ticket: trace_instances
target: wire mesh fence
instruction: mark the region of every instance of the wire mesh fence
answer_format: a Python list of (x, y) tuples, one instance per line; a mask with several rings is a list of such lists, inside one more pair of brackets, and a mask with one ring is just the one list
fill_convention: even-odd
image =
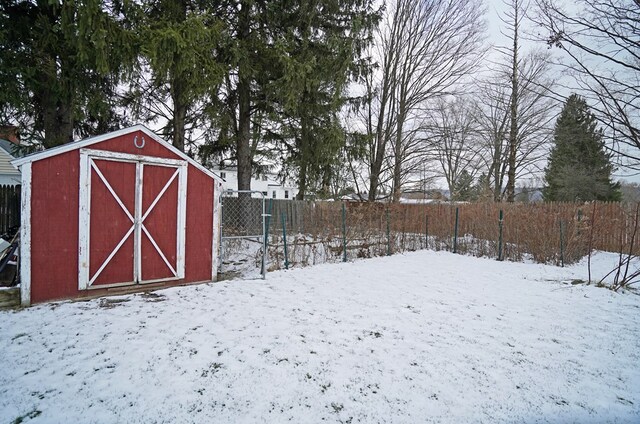
[[(586, 204), (564, 203), (521, 204), (481, 203), (457, 204), (446, 203), (419, 205), (368, 203), (313, 202), (268, 199), (264, 208), (270, 216), (265, 223), (267, 246), (267, 270), (373, 257), (423, 249), (456, 251), (458, 253), (516, 261), (527, 259), (537, 262), (561, 265), (577, 261), (591, 249), (640, 253), (640, 249), (631, 238), (635, 225), (634, 215), (637, 205), (620, 203), (590, 203)], [(256, 216), (261, 204), (259, 199), (249, 199), (254, 203), (252, 215)], [(458, 215), (456, 227), (456, 210)]]
[(266, 269), (266, 250), (264, 249), (266, 224), (265, 205), (264, 195), (260, 192), (252, 191), (225, 191), (221, 196), (222, 212), (220, 258), (220, 273), (222, 278), (229, 278), (239, 275), (246, 277), (256, 276), (265, 277)]

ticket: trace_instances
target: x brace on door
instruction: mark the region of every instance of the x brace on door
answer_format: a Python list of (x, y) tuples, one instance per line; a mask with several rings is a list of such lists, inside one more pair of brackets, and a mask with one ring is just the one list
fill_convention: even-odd
[[(133, 233), (134, 238), (133, 267), (132, 281), (101, 284), (97, 287), (101, 288), (171, 280), (184, 278), (185, 263), (184, 258), (184, 244), (186, 213), (186, 183), (187, 163), (184, 161), (105, 151), (82, 149), (80, 153), (80, 194), (79, 225), (79, 281), (78, 286), (80, 290), (96, 288), (92, 286), (103, 271)], [(120, 240), (93, 275), (89, 275), (90, 253), (91, 221), (91, 177), (93, 171), (128, 218), (131, 224)], [(172, 265), (144, 223), (163, 196), (176, 179), (178, 180), (177, 225), (176, 242), (176, 266)], [(136, 163), (135, 193), (135, 207), (132, 215), (94, 160)], [(161, 166), (176, 169), (146, 210), (142, 208), (143, 174), (145, 165)], [(142, 265), (141, 242), (143, 232), (151, 244), (171, 273), (172, 277), (143, 281), (142, 276)]]

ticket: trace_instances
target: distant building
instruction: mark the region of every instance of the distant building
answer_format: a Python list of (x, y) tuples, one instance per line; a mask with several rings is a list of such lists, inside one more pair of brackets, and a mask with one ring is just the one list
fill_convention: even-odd
[[(282, 200), (293, 200), (298, 193), (298, 189), (292, 186), (279, 184), (276, 175), (272, 174), (266, 174), (257, 178), (252, 175), (251, 184), (251, 190), (261, 192), (266, 198), (270, 198)], [(212, 170), (224, 180), (222, 189), (234, 191), (238, 189), (237, 168), (233, 166), (227, 167), (216, 167)], [(256, 194), (254, 197), (258, 197)]]
[(361, 192), (359, 193), (347, 193), (340, 197), (340, 200), (344, 201), (355, 202), (363, 202), (368, 200), (368, 192)]
[(12, 165), (11, 165), (10, 161), (20, 156), (18, 149), (20, 142), (18, 128), (14, 126), (0, 126), (0, 185), (9, 185), (13, 186), (20, 185), (21, 181), (21, 172)]
[(400, 199), (400, 203), (413, 204), (424, 204), (442, 202), (449, 200), (449, 191), (444, 189), (429, 189), (425, 191), (404, 192)]

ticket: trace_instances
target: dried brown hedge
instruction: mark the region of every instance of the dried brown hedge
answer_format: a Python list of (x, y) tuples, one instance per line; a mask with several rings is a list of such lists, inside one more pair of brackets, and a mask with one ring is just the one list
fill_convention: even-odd
[[(590, 244), (593, 249), (618, 252), (628, 251), (634, 224), (633, 215), (635, 204), (615, 203), (536, 203), (532, 204), (480, 203), (443, 203), (420, 205), (369, 203), (345, 203), (347, 251), (349, 258), (379, 256), (391, 253), (428, 248), (439, 250), (452, 250), (456, 207), (459, 212), (457, 252), (479, 256), (498, 257), (499, 213), (503, 209), (503, 258), (518, 261), (528, 256), (537, 262), (560, 264), (562, 255), (565, 263), (575, 262), (586, 254)], [(338, 260), (342, 257), (342, 202), (317, 202), (273, 201), (270, 229), (272, 245), (281, 244), (282, 225), (281, 214), (285, 214), (290, 250), (301, 249), (314, 245), (317, 252), (319, 243), (323, 245), (323, 258), (314, 258), (314, 262)], [(634, 253), (638, 253), (638, 246), (633, 246)], [(561, 253), (561, 224), (563, 248)]]

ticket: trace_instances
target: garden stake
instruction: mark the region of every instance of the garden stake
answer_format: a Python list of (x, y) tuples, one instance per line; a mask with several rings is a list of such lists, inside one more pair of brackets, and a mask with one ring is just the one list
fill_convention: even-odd
[(454, 236), (453, 247), (453, 254), (457, 253), (457, 241), (458, 233), (459, 213), (459, 209), (460, 208), (456, 207), (455, 216)]
[(284, 260), (285, 269), (289, 270), (288, 269), (289, 262), (288, 259), (287, 241), (286, 234), (286, 220), (284, 211), (281, 215), (284, 243), (284, 248), (285, 262)]
[(342, 221), (343, 243), (343, 262), (347, 262), (347, 252), (346, 231), (346, 211), (345, 204), (343, 201), (342, 206)]
[(498, 254), (498, 260), (501, 261), (503, 260), (502, 254), (503, 244), (503, 210), (499, 210), (499, 233)]

